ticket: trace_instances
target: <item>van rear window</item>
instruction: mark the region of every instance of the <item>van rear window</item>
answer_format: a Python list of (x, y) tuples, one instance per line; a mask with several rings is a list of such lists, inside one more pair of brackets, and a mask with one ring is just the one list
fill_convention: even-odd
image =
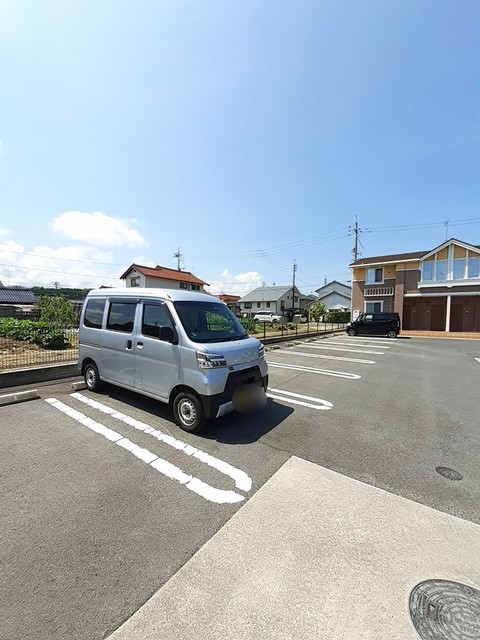
[(96, 328), (101, 329), (106, 300), (104, 299), (92, 299), (87, 301), (84, 317), (84, 326), (91, 328)]

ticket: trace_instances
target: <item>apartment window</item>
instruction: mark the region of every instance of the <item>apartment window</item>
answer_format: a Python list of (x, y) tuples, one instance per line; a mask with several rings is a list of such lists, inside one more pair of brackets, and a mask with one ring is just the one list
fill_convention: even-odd
[(365, 303), (365, 313), (369, 314), (374, 313), (381, 313), (383, 310), (383, 301), (370, 301)]
[(455, 260), (454, 258), (453, 271), (453, 279), (464, 279), (465, 277), (466, 263), (466, 259), (464, 258), (456, 258)]
[(435, 264), (436, 264), (436, 275), (435, 279), (438, 281), (442, 281), (447, 280), (448, 272), (448, 260), (444, 259), (445, 260), (437, 260)]
[(370, 284), (383, 283), (383, 268), (368, 268), (366, 275), (366, 284)]
[(433, 280), (434, 268), (434, 262), (430, 261), (431, 262), (425, 262), (423, 263), (422, 274), (422, 280), (427, 281), (431, 281)]
[(470, 278), (479, 278), (480, 276), (480, 260), (479, 256), (474, 258), (469, 258), (468, 261), (468, 272), (467, 277)]

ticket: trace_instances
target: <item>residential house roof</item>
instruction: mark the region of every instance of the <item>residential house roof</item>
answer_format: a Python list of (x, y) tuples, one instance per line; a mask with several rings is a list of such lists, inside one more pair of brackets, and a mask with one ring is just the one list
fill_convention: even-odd
[(125, 280), (130, 272), (134, 269), (147, 277), (151, 277), (182, 282), (187, 282), (192, 284), (207, 285), (209, 284), (188, 271), (181, 271), (164, 267), (158, 265), (155, 267), (149, 267), (136, 264), (132, 264), (120, 278)]
[(239, 296), (227, 294), (222, 294), (215, 296), (224, 302), (228, 304), (229, 303), (233, 303), (239, 301), (241, 297)]
[(31, 305), (39, 303), (38, 297), (31, 291), (27, 289), (19, 287), (0, 287), (0, 304), (7, 305)]
[[(292, 291), (292, 286), (283, 285), (285, 286), (274, 286), (258, 287), (244, 296), (240, 300), (241, 302), (272, 301), (277, 301), (288, 292)], [(295, 286), (295, 292), (297, 296), (306, 298), (308, 296), (303, 296)]]
[(419, 260), (434, 253), (451, 244), (452, 243), (456, 243), (468, 248), (469, 247), (478, 250), (480, 245), (474, 245), (452, 238), (433, 249), (422, 251), (387, 255), (363, 258), (358, 259), (349, 265), (351, 267), (365, 266), (371, 264), (379, 264), (397, 262), (402, 262)]
[(318, 288), (316, 291), (319, 298), (333, 293), (336, 293), (342, 296), (349, 297), (351, 296), (351, 286), (341, 282), (334, 280)]

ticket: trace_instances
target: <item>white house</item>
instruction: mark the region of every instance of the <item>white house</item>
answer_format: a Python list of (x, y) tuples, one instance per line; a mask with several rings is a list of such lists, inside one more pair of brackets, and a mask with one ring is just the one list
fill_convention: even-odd
[(159, 265), (155, 267), (148, 267), (136, 264), (132, 264), (120, 278), (126, 281), (126, 287), (147, 287), (177, 289), (205, 292), (204, 287), (209, 284), (189, 272), (166, 268)]
[(241, 313), (244, 317), (252, 317), (260, 311), (268, 311), (278, 315), (292, 316), (295, 312), (300, 313), (305, 309), (306, 305), (314, 299), (313, 296), (306, 296), (299, 291), (297, 287), (293, 288), (292, 286), (285, 285), (283, 286), (270, 286), (258, 287), (241, 298), (238, 302)]
[(337, 311), (335, 310), (345, 311), (351, 309), (351, 287), (335, 280), (316, 290), (317, 297), (325, 306), (328, 311)]

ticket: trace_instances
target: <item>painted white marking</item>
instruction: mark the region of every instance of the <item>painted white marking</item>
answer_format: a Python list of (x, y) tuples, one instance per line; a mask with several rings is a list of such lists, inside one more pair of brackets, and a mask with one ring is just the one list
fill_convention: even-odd
[(474, 358), (476, 361), (480, 363), (480, 358)]
[(362, 341), (356, 342), (352, 342), (344, 340), (336, 341), (329, 342), (328, 340), (328, 344), (332, 344), (341, 346), (345, 345), (346, 346), (369, 347), (377, 347), (381, 346), (381, 348), (385, 349), (389, 349), (390, 345), (383, 344), (379, 345), (374, 343)]
[(274, 367), (294, 370), (317, 374), (330, 376), (351, 379), (359, 379), (362, 377), (360, 375), (351, 373), (344, 372), (332, 371), (305, 366), (295, 365), (287, 365), (283, 363), (274, 362), (268, 361), (268, 366)]
[(85, 404), (123, 422), (128, 425), (147, 434), (185, 454), (192, 457), (226, 475), (233, 479), (237, 488), (247, 492), (252, 488), (252, 480), (246, 473), (221, 460), (174, 437), (159, 430), (154, 429), (149, 425), (111, 408), (104, 404), (76, 392), (69, 395)]
[(352, 348), (345, 348), (334, 346), (328, 346), (318, 345), (310, 343), (301, 343), (305, 346), (310, 347), (316, 349), (326, 349), (335, 351), (350, 352), (370, 354), (381, 355), (385, 354), (382, 352), (356, 349)]
[[(322, 399), (298, 394), (284, 390), (269, 387), (266, 395), (271, 398), (299, 405), (318, 410), (328, 410), (332, 409), (334, 405), (330, 402)], [(301, 400), (309, 400), (312, 402), (305, 402)], [(283, 396), (290, 396), (286, 398)]]
[(45, 398), (47, 402), (56, 409), (64, 413), (76, 421), (118, 445), (138, 458), (154, 469), (170, 479), (177, 481), (191, 491), (211, 502), (220, 504), (229, 503), (236, 503), (244, 500), (244, 496), (230, 490), (222, 490), (214, 487), (186, 473), (182, 469), (163, 459), (147, 449), (140, 447), (122, 435), (91, 419), (55, 398)]
[(353, 358), (338, 356), (332, 356), (321, 354), (322, 355), (310, 353), (297, 351), (294, 349), (276, 349), (274, 353), (281, 353), (291, 355), (295, 355), (313, 358), (317, 358), (324, 359), (341, 361), (354, 363), (367, 364), (375, 364), (375, 361), (371, 360)]

